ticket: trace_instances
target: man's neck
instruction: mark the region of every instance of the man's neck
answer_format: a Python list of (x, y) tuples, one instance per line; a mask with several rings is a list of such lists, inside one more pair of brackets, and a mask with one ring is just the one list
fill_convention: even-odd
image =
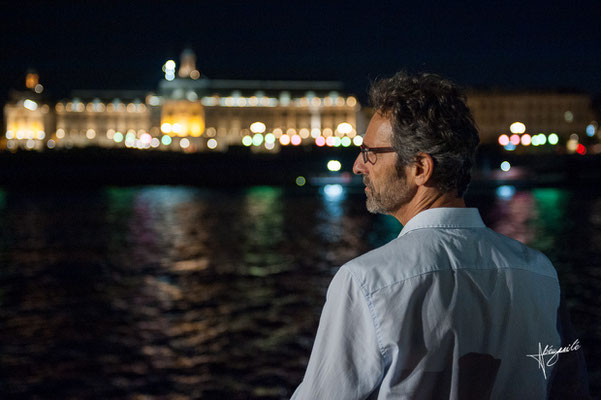
[(406, 225), (409, 220), (419, 213), (428, 209), (447, 207), (462, 208), (466, 207), (463, 197), (457, 197), (454, 192), (442, 194), (431, 188), (420, 187), (416, 194), (410, 202), (404, 205), (396, 212), (392, 214), (395, 218), (399, 220), (402, 225)]

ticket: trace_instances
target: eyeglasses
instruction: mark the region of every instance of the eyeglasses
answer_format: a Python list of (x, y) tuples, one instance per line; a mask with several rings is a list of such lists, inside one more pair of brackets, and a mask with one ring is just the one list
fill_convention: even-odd
[(369, 147), (363, 144), (360, 147), (360, 151), (362, 154), (364, 163), (371, 163), (373, 166), (377, 160), (377, 153), (384, 153), (395, 152), (395, 149), (392, 147)]

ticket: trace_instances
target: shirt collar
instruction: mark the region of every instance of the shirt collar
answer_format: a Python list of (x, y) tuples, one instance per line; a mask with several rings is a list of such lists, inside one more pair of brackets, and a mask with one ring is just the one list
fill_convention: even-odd
[(400, 232), (399, 237), (404, 235), (413, 230), (424, 228), (484, 228), (485, 226), (477, 208), (432, 208), (419, 213), (409, 220)]

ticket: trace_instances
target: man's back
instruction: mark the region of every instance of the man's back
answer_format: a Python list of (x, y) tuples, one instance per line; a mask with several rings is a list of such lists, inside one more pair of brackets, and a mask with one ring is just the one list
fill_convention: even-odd
[[(552, 366), (541, 366), (531, 355), (539, 354), (539, 346), (553, 345), (557, 350), (562, 344), (557, 328), (557, 311), (561, 300), (556, 272), (547, 258), (540, 253), (485, 227), (476, 209), (456, 208), (437, 208), (424, 211), (408, 222), (397, 239), (344, 265), (333, 280), (320, 324), (320, 331), (329, 332), (327, 336), (318, 334), (311, 359), (304, 382), (299, 389), (300, 398), (360, 398), (379, 391), (378, 399), (391, 398), (429, 399), (434, 398), (545, 398)], [(329, 376), (331, 380), (313, 386), (311, 382), (322, 381)]]

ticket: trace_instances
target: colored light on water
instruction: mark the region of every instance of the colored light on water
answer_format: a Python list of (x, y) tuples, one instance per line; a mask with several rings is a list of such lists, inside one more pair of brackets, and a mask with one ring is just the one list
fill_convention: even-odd
[(326, 142), (326, 139), (322, 136), (320, 136), (315, 139), (315, 141), (316, 145), (320, 147), (324, 146)]
[(296, 134), (292, 136), (291, 140), (291, 144), (295, 146), (300, 145), (302, 141), (302, 138), (298, 135)]
[(328, 170), (334, 172), (339, 171), (341, 168), (341, 163), (337, 160), (330, 160), (329, 162), (328, 160), (327, 166)]
[(578, 144), (576, 151), (577, 153), (581, 155), (585, 155), (587, 152), (587, 151), (586, 147), (582, 144)]
[(279, 140), (281, 144), (285, 146), (289, 144), (290, 144), (290, 137), (287, 135), (282, 135)]
[(361, 146), (361, 145), (363, 142), (363, 140), (361, 136), (355, 136), (353, 139), (353, 144), (356, 146)]
[(559, 140), (558, 134), (552, 133), (548, 136), (547, 140), (548, 139), (549, 144), (554, 145), (558, 144)]
[(500, 198), (507, 200), (511, 199), (514, 195), (516, 191), (516, 189), (514, 186), (504, 185), (503, 186), (499, 186), (496, 190), (496, 195)]
[(595, 126), (593, 124), (589, 124), (588, 126), (587, 124), (586, 130), (587, 136), (591, 137), (594, 136), (595, 132)]
[(524, 134), (523, 136), (522, 134), (521, 141), (522, 145), (527, 146), (529, 146), (530, 145), (532, 141), (532, 137), (528, 134)]
[(252, 140), (252, 144), (255, 146), (260, 146), (263, 142), (263, 135), (259, 133), (257, 133), (253, 136)]
[(331, 199), (336, 199), (342, 196), (344, 190), (342, 186), (338, 184), (327, 184), (329, 185), (325, 185), (323, 190), (326, 196)]
[(501, 146), (506, 146), (509, 142), (509, 137), (505, 134), (503, 134), (499, 136), (498, 141)]
[(516, 146), (520, 144), (521, 139), (519, 138), (521, 137), (516, 134), (515, 134), (510, 137), (510, 143)]
[(514, 151), (516, 148), (516, 146), (512, 143), (510, 143), (505, 146), (504, 147), (505, 150), (510, 151)]
[(298, 176), (295, 181), (296, 185), (300, 187), (304, 186), (306, 183), (306, 178), (302, 176)]
[(349, 137), (343, 137), (341, 140), (341, 145), (344, 147), (349, 147), (351, 145), (352, 141)]
[(500, 166), (500, 169), (505, 172), (509, 171), (511, 167), (510, 163), (507, 161), (503, 161)]
[(510, 131), (515, 134), (520, 134), (524, 133), (526, 129), (525, 124), (522, 124), (524, 123), (517, 121), (519, 122), (515, 122), (510, 125)]

